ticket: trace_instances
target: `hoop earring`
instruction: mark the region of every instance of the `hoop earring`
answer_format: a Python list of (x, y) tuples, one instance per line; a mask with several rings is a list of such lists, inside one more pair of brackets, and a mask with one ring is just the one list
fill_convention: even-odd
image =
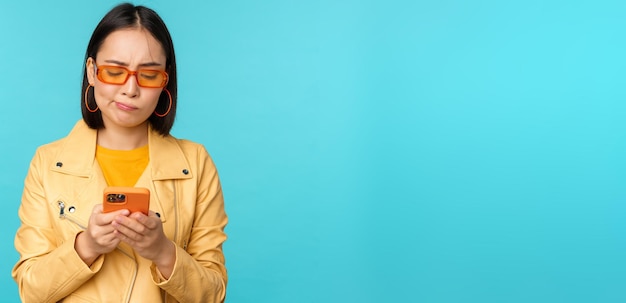
[(167, 110), (164, 114), (160, 114), (156, 112), (156, 109), (154, 112), (155, 115), (162, 118), (163, 117), (167, 116), (171, 109), (172, 105), (172, 97), (170, 92), (165, 88), (164, 89), (164, 90), (167, 94), (169, 98), (169, 105)]
[(84, 101), (86, 108), (89, 112), (94, 113), (99, 109), (97, 105), (96, 108), (92, 110), (89, 106), (88, 103), (88, 92), (90, 87), (94, 87), (92, 85), (88, 85), (85, 91), (84, 97)]

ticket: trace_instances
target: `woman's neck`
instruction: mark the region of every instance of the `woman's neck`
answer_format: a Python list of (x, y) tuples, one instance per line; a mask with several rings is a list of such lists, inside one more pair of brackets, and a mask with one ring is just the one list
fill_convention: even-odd
[(145, 146), (148, 142), (148, 123), (143, 124), (133, 128), (121, 127), (109, 127), (98, 129), (97, 144), (107, 149), (120, 150), (130, 150)]

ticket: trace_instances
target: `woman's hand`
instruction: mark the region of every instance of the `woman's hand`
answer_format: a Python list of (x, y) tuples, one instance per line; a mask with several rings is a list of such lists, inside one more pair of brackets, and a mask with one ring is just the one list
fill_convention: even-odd
[(161, 273), (165, 278), (169, 278), (173, 269), (176, 257), (176, 253), (175, 244), (167, 238), (164, 233), (162, 223), (159, 217), (151, 210), (148, 216), (140, 212), (136, 212), (126, 216), (121, 214), (115, 217), (111, 225), (115, 229), (114, 234), (116, 238), (128, 244), (142, 257), (155, 263)]
[(111, 223), (117, 216), (124, 217), (129, 216), (129, 211), (124, 209), (109, 213), (103, 213), (102, 203), (94, 206), (86, 230), (78, 235), (75, 242), (75, 249), (83, 261), (89, 266), (101, 255), (110, 252), (115, 249), (121, 240), (115, 235), (115, 229)]

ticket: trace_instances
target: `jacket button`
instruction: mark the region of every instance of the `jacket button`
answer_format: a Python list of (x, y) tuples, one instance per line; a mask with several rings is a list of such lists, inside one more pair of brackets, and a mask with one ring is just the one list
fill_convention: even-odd
[(76, 209), (74, 206), (70, 206), (72, 207), (69, 207), (68, 211), (71, 213), (73, 213), (77, 210)]
[(186, 169), (184, 169), (182, 170), (183, 174), (188, 175), (189, 173), (190, 172)]
[(61, 162), (57, 162), (56, 165), (58, 167), (62, 167), (63, 165), (63, 163)]

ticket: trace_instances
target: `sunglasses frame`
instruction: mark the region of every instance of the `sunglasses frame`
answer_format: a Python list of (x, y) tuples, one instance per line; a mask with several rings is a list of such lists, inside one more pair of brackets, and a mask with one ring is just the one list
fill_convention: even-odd
[[(126, 84), (131, 75), (135, 75), (135, 79), (138, 86), (146, 88), (162, 88), (166, 86), (169, 80), (169, 76), (167, 72), (161, 70), (147, 69), (141, 69), (134, 71), (130, 70), (126, 67), (114, 65), (98, 65), (100, 66), (94, 64), (96, 71), (96, 77), (102, 82), (107, 84), (116, 85), (122, 85)], [(165, 77), (161, 85), (162, 86), (146, 86), (141, 84), (138, 75), (140, 71), (156, 72), (161, 74)], [(103, 78), (101, 75), (102, 68), (109, 68), (122, 69), (126, 71), (127, 73), (125, 80), (121, 83), (112, 83), (105, 80)]]

